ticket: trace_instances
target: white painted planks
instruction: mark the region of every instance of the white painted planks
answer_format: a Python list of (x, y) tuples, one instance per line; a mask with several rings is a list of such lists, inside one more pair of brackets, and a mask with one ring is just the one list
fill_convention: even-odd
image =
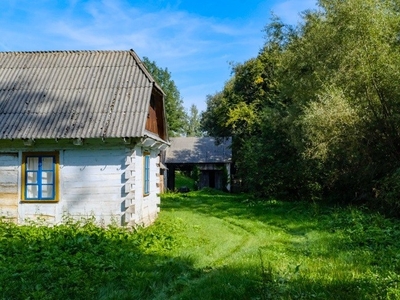
[(4, 216), (12, 219), (16, 219), (18, 215), (18, 153), (0, 153), (0, 216)]

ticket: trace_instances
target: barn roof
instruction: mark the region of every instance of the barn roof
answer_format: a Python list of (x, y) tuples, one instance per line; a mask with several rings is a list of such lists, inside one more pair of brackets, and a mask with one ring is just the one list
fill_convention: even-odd
[(83, 138), (138, 137), (145, 135), (145, 127), (152, 90), (156, 89), (162, 95), (162, 90), (157, 85), (134, 51), (59, 51), (37, 52), (0, 52), (0, 139), (51, 138)]
[(211, 137), (175, 137), (170, 139), (170, 147), (167, 149), (165, 163), (176, 163), (180, 164), (189, 163), (228, 163), (232, 161), (231, 138), (223, 140), (220, 144), (216, 144), (216, 140)]

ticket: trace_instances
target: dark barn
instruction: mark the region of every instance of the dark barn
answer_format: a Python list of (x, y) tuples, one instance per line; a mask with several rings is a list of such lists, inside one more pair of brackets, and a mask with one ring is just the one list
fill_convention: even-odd
[(168, 169), (167, 178), (167, 186), (170, 191), (175, 189), (175, 170), (190, 172), (197, 167), (200, 173), (199, 180), (197, 184), (199, 189), (206, 187), (214, 188), (220, 190), (230, 190), (230, 178), (232, 158), (231, 143), (231, 139), (225, 139), (217, 144), (215, 139), (211, 137), (176, 137), (170, 139), (171, 146), (166, 150), (165, 163)]

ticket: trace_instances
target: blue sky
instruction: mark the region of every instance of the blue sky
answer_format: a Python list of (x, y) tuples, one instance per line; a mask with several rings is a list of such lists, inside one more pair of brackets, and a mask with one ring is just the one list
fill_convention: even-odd
[(0, 51), (72, 50), (124, 50), (133, 49), (141, 57), (145, 56), (156, 62), (159, 67), (168, 68), (181, 94), (186, 110), (194, 103), (201, 111), (206, 108), (206, 95), (220, 91), (231, 74), (230, 62), (239, 63), (256, 56), (264, 41), (263, 27), (268, 23), (272, 11), (286, 23), (295, 24), (300, 20), (299, 15), (303, 10), (315, 8), (315, 0), (215, 0), (211, 1), (181, 0), (171, 1), (159, 0), (25, 0), (1, 0), (0, 5)]

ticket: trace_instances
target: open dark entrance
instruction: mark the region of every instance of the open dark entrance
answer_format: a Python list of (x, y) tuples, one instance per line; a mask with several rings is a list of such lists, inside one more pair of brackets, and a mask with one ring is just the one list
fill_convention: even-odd
[(176, 172), (181, 172), (188, 175), (189, 176), (193, 169), (195, 165), (193, 164), (167, 164), (168, 171), (167, 176), (167, 186), (168, 190), (173, 191), (177, 188), (175, 182), (176, 184)]
[(191, 174), (195, 167), (198, 169), (200, 173), (198, 178), (198, 182), (196, 182), (197, 188), (200, 189), (207, 187), (213, 188), (221, 190), (226, 190), (226, 183), (223, 179), (223, 169), (227, 167), (223, 164), (167, 164), (168, 171), (167, 180), (167, 188), (172, 191), (178, 188), (175, 183), (176, 181), (176, 172), (180, 171), (185, 174)]
[(216, 187), (216, 183), (215, 181), (216, 177), (215, 175), (215, 171), (208, 171), (209, 175), (209, 186), (210, 188), (214, 188)]

